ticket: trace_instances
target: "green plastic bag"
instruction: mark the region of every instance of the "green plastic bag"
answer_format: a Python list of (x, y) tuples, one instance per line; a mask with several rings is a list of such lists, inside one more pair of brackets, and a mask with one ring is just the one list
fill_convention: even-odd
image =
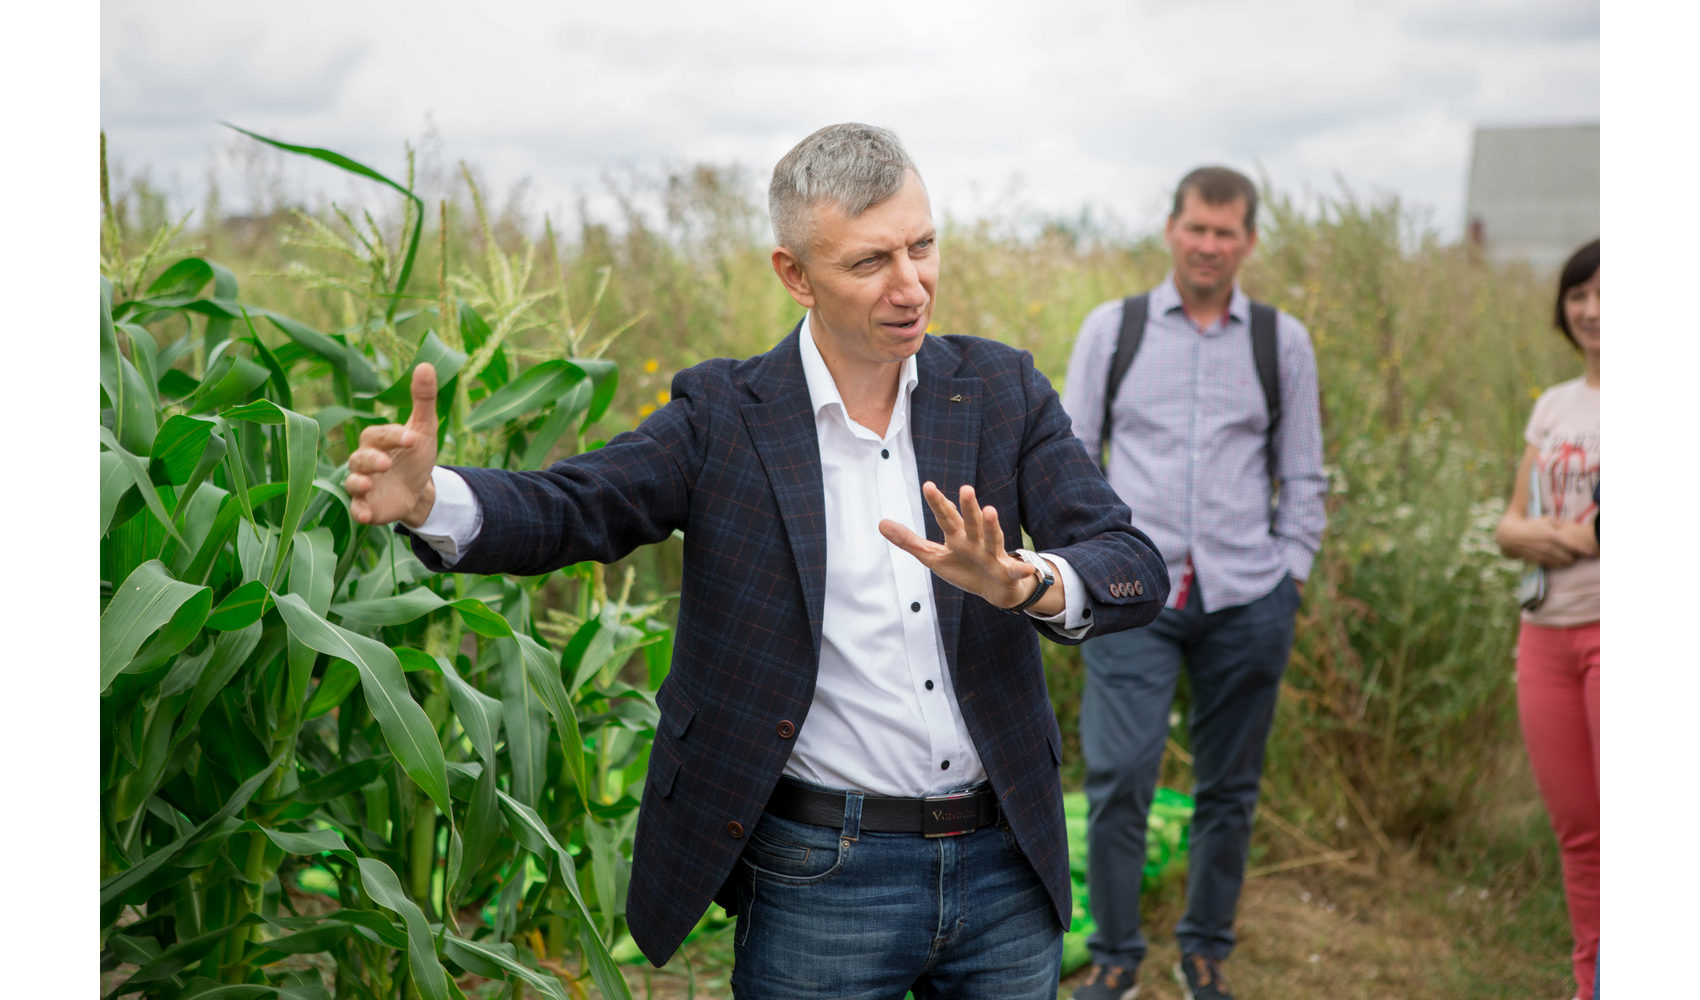
[[(1156, 793), (1148, 820), (1146, 859), (1142, 879), (1142, 890), (1149, 893), (1184, 865), (1189, 841), (1190, 822), (1194, 809), (1194, 801), (1189, 795), (1161, 786)], [(1073, 887), (1073, 912), (1070, 925), (1064, 936), (1062, 973), (1066, 975), (1088, 963), (1087, 940), (1096, 926), (1090, 915), (1086, 879), (1086, 829), (1088, 808), (1084, 792), (1064, 796), (1071, 876)]]

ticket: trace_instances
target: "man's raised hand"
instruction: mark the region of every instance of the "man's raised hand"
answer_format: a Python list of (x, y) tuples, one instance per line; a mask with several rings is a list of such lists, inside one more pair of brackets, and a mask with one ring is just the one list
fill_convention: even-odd
[(413, 410), (406, 424), (389, 424), (368, 426), (361, 434), (359, 448), (350, 455), (344, 488), (351, 498), (351, 512), (358, 523), (378, 525), (401, 521), (414, 528), (423, 523), (432, 508), (436, 494), (430, 477), (436, 460), (437, 424), (436, 414), (437, 382), (433, 365), (423, 362), (414, 369), (411, 382)]
[(878, 527), (884, 537), (922, 562), (928, 569), (961, 590), (978, 595), (998, 607), (1014, 607), (1030, 594), (1035, 586), (1026, 579), (1037, 574), (1032, 566), (1005, 551), (1005, 539), (994, 508), (979, 506), (973, 487), (966, 484), (959, 489), (960, 507), (953, 503), (930, 481), (922, 485), (923, 498), (933, 511), (945, 539), (944, 543), (933, 542), (894, 520), (882, 520)]

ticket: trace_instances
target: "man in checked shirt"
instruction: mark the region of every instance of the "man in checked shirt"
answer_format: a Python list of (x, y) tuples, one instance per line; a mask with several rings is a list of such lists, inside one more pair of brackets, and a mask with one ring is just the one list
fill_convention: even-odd
[[(1196, 811), (1191, 825), (1187, 909), (1175, 932), (1182, 958), (1174, 973), (1193, 1000), (1231, 998), (1220, 968), (1235, 943), (1233, 922), (1242, 883), (1265, 748), (1301, 595), (1324, 529), (1326, 493), (1315, 360), (1307, 332), (1297, 319), (1256, 305), (1237, 287), (1237, 270), (1256, 245), (1257, 190), (1244, 175), (1222, 167), (1204, 167), (1181, 180), (1165, 230), (1173, 270), (1146, 296), (1104, 303), (1086, 317), (1070, 360), (1062, 403), (1094, 458), (1108, 451), (1105, 475), (1164, 557), (1174, 587), (1164, 609), (1152, 626), (1087, 639), (1082, 647), (1087, 671), (1080, 725), (1087, 772), (1089, 898), (1097, 929), (1089, 942), (1094, 968), (1074, 1000), (1131, 1000), (1147, 945), (1140, 928), (1140, 894), (1148, 813), (1154, 797), (1177, 677), (1184, 666), (1190, 680)], [(1112, 361), (1124, 336), (1136, 349), (1112, 397), (1106, 398)], [(1263, 327), (1265, 359), (1253, 357), (1256, 327)]]

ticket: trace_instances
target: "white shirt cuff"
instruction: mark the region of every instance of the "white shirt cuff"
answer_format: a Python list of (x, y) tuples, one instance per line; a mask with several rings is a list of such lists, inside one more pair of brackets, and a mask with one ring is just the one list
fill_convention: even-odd
[(1057, 582), (1064, 588), (1065, 606), (1063, 611), (1051, 616), (1042, 616), (1031, 611), (1026, 612), (1032, 617), (1049, 625), (1056, 633), (1070, 639), (1083, 639), (1091, 628), (1091, 620), (1085, 616), (1085, 589), (1077, 573), (1067, 560), (1053, 553), (1043, 552), (1037, 553), (1053, 566)]
[(441, 555), (445, 564), (451, 566), (458, 562), (462, 553), (478, 538), (482, 525), (482, 513), (476, 497), (464, 479), (452, 470), (437, 465), (432, 471), (435, 498), (433, 508), (424, 523), (408, 530)]

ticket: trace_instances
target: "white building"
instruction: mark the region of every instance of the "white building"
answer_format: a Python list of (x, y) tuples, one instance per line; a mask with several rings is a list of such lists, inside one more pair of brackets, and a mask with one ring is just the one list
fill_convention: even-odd
[(1548, 127), (1477, 128), (1474, 134), (1465, 210), (1465, 233), (1496, 262), (1526, 260), (1541, 273), (1554, 273), (1578, 246), (1600, 235), (1600, 131), (1598, 123), (1577, 125)]

